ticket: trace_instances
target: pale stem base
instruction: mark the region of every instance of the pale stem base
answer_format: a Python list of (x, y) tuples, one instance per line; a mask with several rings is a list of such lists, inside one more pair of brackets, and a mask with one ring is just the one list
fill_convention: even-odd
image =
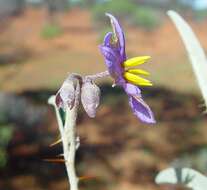
[(57, 107), (55, 103), (55, 96), (51, 96), (48, 101), (48, 103), (54, 106), (55, 108), (58, 125), (62, 141), (63, 149), (63, 154), (65, 162), (66, 169), (68, 177), (69, 182), (70, 190), (78, 190), (78, 177), (76, 176), (75, 167), (75, 159), (76, 149), (78, 148), (76, 140), (75, 128), (76, 124), (77, 112), (77, 107), (79, 106), (74, 106), (73, 109), (70, 110), (68, 107), (66, 111), (66, 116), (65, 125), (63, 126), (61, 118)]

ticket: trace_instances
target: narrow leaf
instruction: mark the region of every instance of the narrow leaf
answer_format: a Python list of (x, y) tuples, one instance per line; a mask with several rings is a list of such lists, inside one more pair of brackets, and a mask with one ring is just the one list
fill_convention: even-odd
[(178, 30), (185, 46), (188, 53), (189, 58), (191, 62), (193, 69), (194, 72), (203, 97), (207, 108), (207, 60), (203, 49), (196, 36), (189, 25), (186, 22), (179, 14), (172, 10), (167, 13), (174, 23)]

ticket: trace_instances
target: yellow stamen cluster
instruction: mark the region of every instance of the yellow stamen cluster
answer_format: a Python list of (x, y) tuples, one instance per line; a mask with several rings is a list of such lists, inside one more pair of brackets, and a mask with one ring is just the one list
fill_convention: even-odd
[(125, 70), (124, 74), (124, 78), (129, 82), (136, 85), (143, 86), (152, 86), (152, 83), (148, 80), (141, 77), (138, 75), (144, 75), (148, 76), (150, 74), (146, 71), (141, 69), (127, 69), (127, 67), (132, 67), (140, 65), (148, 61), (151, 57), (149, 56), (143, 56), (139, 57), (135, 57), (127, 60), (123, 63), (123, 66)]

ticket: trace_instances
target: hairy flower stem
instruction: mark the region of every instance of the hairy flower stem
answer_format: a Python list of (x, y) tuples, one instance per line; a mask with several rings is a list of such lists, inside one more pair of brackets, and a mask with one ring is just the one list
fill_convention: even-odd
[(90, 80), (88, 81), (94, 81), (98, 79), (110, 76), (109, 72), (107, 71), (103, 71), (105, 72), (101, 72), (93, 75), (88, 75), (84, 77), (84, 80), (86, 81)]
[(48, 101), (48, 103), (54, 106), (55, 107), (56, 115), (58, 122), (59, 129), (61, 136), (63, 148), (63, 154), (67, 173), (69, 182), (70, 190), (78, 190), (78, 177), (76, 176), (75, 167), (75, 161), (76, 149), (78, 148), (76, 140), (76, 135), (75, 131), (77, 115), (78, 108), (79, 104), (80, 94), (80, 87), (79, 82), (78, 80), (76, 87), (76, 95), (74, 107), (72, 109), (68, 108), (66, 110), (66, 114), (65, 123), (63, 127), (60, 115), (60, 114), (57, 107), (55, 103), (55, 96), (50, 97)]
[(66, 171), (67, 169), (68, 178), (70, 186), (70, 190), (78, 190), (78, 179), (76, 175), (75, 168), (75, 164), (76, 146), (76, 135), (75, 130), (77, 114), (77, 107), (79, 106), (75, 106), (71, 111), (68, 107), (66, 111), (66, 119), (64, 128), (64, 132), (62, 136), (63, 148), (63, 152), (65, 161)]
[(48, 103), (54, 106), (58, 123), (58, 125), (61, 137), (63, 148), (63, 154), (65, 162), (66, 169), (70, 188), (68, 189), (73, 190), (78, 190), (78, 177), (76, 176), (75, 165), (75, 160), (76, 150), (77, 150), (79, 146), (79, 142), (77, 141), (76, 132), (76, 128), (75, 130), (76, 124), (77, 115), (80, 99), (80, 86), (82, 82), (91, 81), (105, 77), (109, 76), (109, 72), (105, 70), (105, 72), (98, 73), (93, 75), (90, 75), (83, 77), (77, 74), (71, 74), (69, 77), (74, 80), (73, 81), (76, 87), (75, 92), (75, 100), (73, 108), (67, 107), (65, 111), (66, 114), (64, 126), (60, 114), (59, 109), (56, 104), (55, 101), (55, 96), (51, 96), (48, 101)]
[(76, 176), (75, 167), (75, 158), (77, 146), (76, 138), (76, 134), (75, 129), (76, 125), (77, 113), (79, 104), (80, 92), (80, 85), (78, 80), (77, 82), (75, 96), (75, 101), (74, 106), (72, 109), (68, 108), (66, 110), (66, 117), (64, 127), (64, 131), (62, 135), (63, 148), (63, 152), (65, 161), (66, 171), (67, 169), (68, 178), (70, 185), (70, 190), (78, 190), (78, 177)]

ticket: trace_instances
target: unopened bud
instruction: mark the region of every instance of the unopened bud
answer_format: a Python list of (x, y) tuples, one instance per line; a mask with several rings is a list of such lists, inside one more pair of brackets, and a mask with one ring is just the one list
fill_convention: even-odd
[(91, 82), (86, 82), (82, 85), (81, 92), (81, 101), (84, 108), (89, 117), (94, 118), (96, 114), (96, 108), (98, 107), (100, 99), (100, 91), (99, 87), (95, 84)]
[(73, 81), (70, 79), (66, 79), (59, 90), (56, 96), (56, 105), (59, 107), (63, 108), (65, 110), (68, 106), (71, 110), (74, 104), (75, 98), (75, 90)]

